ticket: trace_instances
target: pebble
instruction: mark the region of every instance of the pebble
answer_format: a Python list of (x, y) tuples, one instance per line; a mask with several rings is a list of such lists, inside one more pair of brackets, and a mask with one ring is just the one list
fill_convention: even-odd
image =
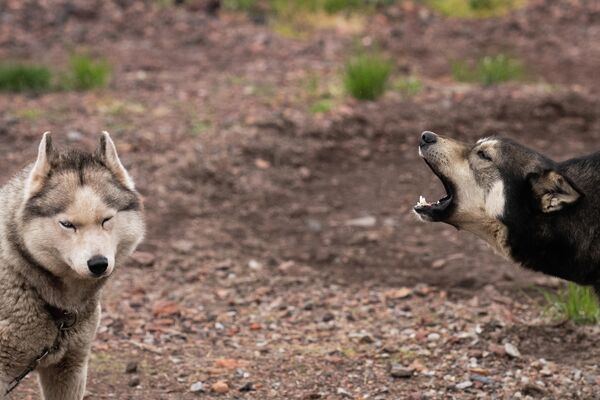
[(371, 336), (367, 334), (363, 335), (365, 336), (360, 337), (359, 342), (359, 343), (364, 344), (371, 344), (375, 342), (374, 338)]
[(340, 387), (336, 389), (336, 392), (337, 394), (343, 396), (341, 397), (351, 398), (353, 397), (351, 393), (344, 389)]
[(431, 342), (436, 341), (438, 341), (440, 339), (440, 335), (437, 333), (431, 333), (427, 336), (427, 340)]
[(248, 267), (253, 270), (258, 270), (262, 269), (262, 265), (259, 261), (255, 260), (250, 260), (248, 263)]
[(456, 383), (456, 388), (460, 390), (463, 390), (469, 388), (474, 385), (473, 384), (472, 381), (468, 380), (461, 382), (457, 384)]
[(510, 343), (505, 343), (504, 348), (505, 351), (510, 357), (517, 358), (521, 357), (521, 355), (519, 351), (516, 346)]
[(129, 380), (128, 385), (130, 387), (136, 387), (140, 385), (140, 378), (136, 376), (134, 376)]
[(227, 383), (223, 381), (216, 381), (211, 387), (211, 391), (216, 393), (223, 394), (228, 392), (229, 391), (229, 387)]
[(333, 313), (329, 312), (325, 314), (322, 319), (323, 322), (329, 322), (335, 319), (335, 317)]
[(367, 228), (368, 227), (372, 227), (376, 225), (376, 218), (372, 216), (367, 216), (365, 217), (357, 218), (346, 221), (346, 225), (348, 226), (359, 227)]
[(406, 368), (400, 364), (392, 364), (390, 368), (390, 375), (395, 378), (408, 378), (413, 376), (414, 369), (410, 368)]
[(125, 369), (125, 373), (130, 374), (136, 373), (138, 370), (138, 363), (134, 361), (130, 361), (132, 362), (128, 362)]
[(541, 387), (532, 383), (524, 385), (521, 389), (521, 393), (527, 396), (541, 396), (545, 394), (545, 390)]
[(255, 390), (253, 382), (248, 382), (241, 387), (240, 387), (239, 391), (242, 392), (248, 392), (253, 391)]
[(486, 385), (490, 385), (494, 384), (494, 381), (490, 378), (477, 374), (473, 374), (470, 376), (470, 380), (482, 383)]
[(194, 383), (193, 383), (190, 388), (190, 391), (194, 393), (204, 392), (204, 386), (203, 382), (199, 381)]

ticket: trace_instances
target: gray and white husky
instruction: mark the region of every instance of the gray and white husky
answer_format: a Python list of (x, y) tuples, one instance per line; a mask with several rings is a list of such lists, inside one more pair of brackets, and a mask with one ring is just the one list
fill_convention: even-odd
[(100, 317), (99, 291), (113, 271), (139, 244), (145, 234), (141, 199), (135, 189), (133, 181), (120, 161), (114, 144), (108, 133), (103, 132), (96, 153), (76, 151), (59, 152), (53, 149), (50, 134), (45, 132), (41, 141), (36, 161), (18, 174), (0, 190), (0, 399), (5, 398), (22, 377), (34, 370), (38, 373), (42, 392), (45, 400), (78, 400), (83, 398), (86, 384), (88, 358)]

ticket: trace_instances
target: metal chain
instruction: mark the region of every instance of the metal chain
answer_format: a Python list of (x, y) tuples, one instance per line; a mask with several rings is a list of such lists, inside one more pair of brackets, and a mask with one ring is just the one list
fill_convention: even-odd
[(74, 325), (77, 318), (77, 314), (68, 314), (69, 319), (58, 322), (57, 326), (58, 328), (58, 332), (53, 344), (50, 348), (45, 347), (40, 355), (31, 362), (25, 370), (10, 382), (9, 389), (5, 392), (4, 396), (6, 396), (16, 389), (23, 379), (36, 369), (43, 360), (49, 355), (57, 351), (59, 347), (59, 343), (62, 335)]

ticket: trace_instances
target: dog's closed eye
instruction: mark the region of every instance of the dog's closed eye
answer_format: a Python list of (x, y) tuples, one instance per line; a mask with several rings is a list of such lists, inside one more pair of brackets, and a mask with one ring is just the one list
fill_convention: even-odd
[(485, 151), (480, 149), (480, 150), (477, 151), (477, 156), (481, 159), (486, 161), (490, 161), (491, 163), (492, 159), (491, 156), (486, 152)]
[(104, 218), (101, 224), (104, 229), (106, 223), (110, 221), (113, 217), (112, 216)]

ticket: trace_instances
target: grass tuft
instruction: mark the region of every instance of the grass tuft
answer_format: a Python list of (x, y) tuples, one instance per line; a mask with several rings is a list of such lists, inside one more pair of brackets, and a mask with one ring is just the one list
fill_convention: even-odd
[(0, 66), (0, 91), (9, 92), (20, 92), (29, 91), (38, 92), (50, 89), (52, 74), (46, 66), (19, 64), (4, 64)]
[(242, 11), (247, 12), (253, 10), (256, 6), (257, 0), (224, 0), (222, 4), (224, 8), (229, 10), (236, 11)]
[(448, 17), (467, 18), (481, 18), (502, 16), (513, 10), (518, 8), (526, 4), (527, 0), (426, 0), (426, 3), (435, 10)]
[(73, 55), (69, 61), (70, 69), (66, 78), (65, 87), (70, 89), (81, 90), (89, 90), (89, 89), (105, 87), (109, 82), (111, 74), (111, 68), (108, 62), (102, 59), (98, 60), (92, 58), (86, 55)]
[(487, 56), (481, 59), (474, 68), (463, 62), (455, 62), (452, 66), (452, 72), (453, 76), (457, 81), (466, 82), (479, 82), (485, 85), (491, 85), (503, 82), (522, 79), (524, 75), (524, 69), (521, 62), (505, 55), (502, 54), (494, 56)]
[(277, 34), (288, 38), (301, 40), (310, 36), (315, 32), (322, 29), (334, 29), (340, 32), (353, 34), (364, 30), (365, 15), (373, 12), (380, 5), (389, 0), (259, 0), (224, 0), (222, 4), (225, 10), (247, 13), (254, 20), (268, 22)]
[(351, 59), (347, 64), (345, 68), (345, 74), (344, 85), (348, 93), (354, 97), (361, 100), (374, 100), (380, 96), (385, 92), (387, 83), (392, 69), (392, 65), (389, 61), (378, 55), (374, 54), (362, 54)]
[(579, 324), (597, 324), (600, 320), (600, 308), (595, 294), (593, 288), (582, 286), (569, 282), (566, 286), (560, 289), (555, 293), (542, 291), (546, 302), (546, 310), (551, 316), (562, 319), (567, 319)]
[(323, 10), (328, 13), (332, 14), (344, 11), (349, 11), (358, 9), (365, 3), (359, 0), (324, 0), (322, 4)]
[[(374, 6), (368, 2), (361, 0), (269, 0), (263, 3), (270, 12), (276, 15), (287, 15), (300, 12), (305, 13), (314, 13), (323, 11), (330, 14), (342, 12), (347, 12), (370, 9)], [(223, 0), (223, 8), (234, 11), (254, 11), (259, 5), (258, 0)]]
[(420, 93), (423, 89), (423, 83), (417, 78), (413, 76), (406, 76), (395, 79), (392, 85), (393, 88), (401, 93), (406, 96), (414, 96)]
[(314, 114), (325, 113), (330, 112), (334, 105), (334, 103), (332, 99), (321, 99), (316, 101), (310, 106), (310, 112)]

